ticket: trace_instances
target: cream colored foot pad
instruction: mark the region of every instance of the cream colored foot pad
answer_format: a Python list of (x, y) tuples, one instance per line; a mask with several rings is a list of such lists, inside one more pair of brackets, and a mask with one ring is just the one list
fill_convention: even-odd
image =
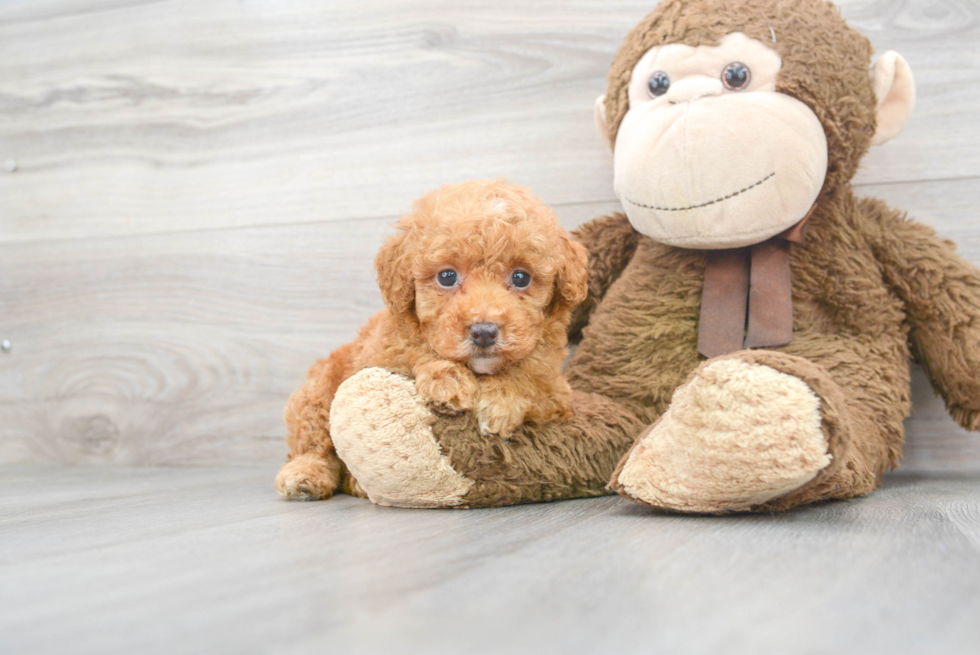
[(416, 392), (413, 381), (379, 368), (368, 368), (354, 375), (339, 387), (332, 404), (330, 416), (331, 435), (338, 454), (370, 498), (375, 504), (408, 507), (434, 507), (458, 505), (473, 484), (471, 480), (456, 472), (441, 451), (431, 429), (433, 417), (425, 402)]
[(675, 392), (671, 405), (654, 428), (634, 448), (618, 478), (626, 494), (653, 505), (686, 511), (708, 512), (743, 509), (776, 498), (805, 484), (832, 460), (821, 427), (820, 400), (802, 380), (764, 365), (728, 359), (705, 366), (696, 377)]

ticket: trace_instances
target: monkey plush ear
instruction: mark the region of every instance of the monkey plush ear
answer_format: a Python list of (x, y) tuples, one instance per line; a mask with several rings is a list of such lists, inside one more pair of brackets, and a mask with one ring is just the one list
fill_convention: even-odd
[(605, 93), (596, 99), (595, 104), (595, 122), (601, 136), (609, 148), (612, 149), (613, 145), (610, 139), (606, 117)]
[(883, 144), (898, 134), (904, 127), (914, 107), (915, 101), (915, 86), (911, 70), (904, 58), (896, 52), (888, 51), (879, 58), (872, 70), (873, 87), (877, 102), (875, 113), (877, 127), (871, 142), (872, 146)]

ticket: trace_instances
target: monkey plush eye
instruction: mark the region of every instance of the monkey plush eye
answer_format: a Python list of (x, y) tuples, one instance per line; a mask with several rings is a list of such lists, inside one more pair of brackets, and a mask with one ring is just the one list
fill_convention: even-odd
[(458, 281), (458, 275), (456, 271), (452, 269), (446, 269), (439, 272), (436, 277), (439, 285), (445, 288), (450, 288), (456, 285)]
[(651, 76), (648, 82), (648, 89), (651, 96), (656, 97), (660, 96), (666, 93), (670, 86), (670, 78), (664, 71), (656, 71)]
[(530, 284), (531, 276), (528, 272), (521, 270), (516, 270), (512, 273), (511, 282), (516, 288), (525, 288)]
[(750, 68), (739, 62), (732, 62), (723, 71), (721, 76), (724, 86), (730, 90), (740, 90), (748, 86), (751, 76)]

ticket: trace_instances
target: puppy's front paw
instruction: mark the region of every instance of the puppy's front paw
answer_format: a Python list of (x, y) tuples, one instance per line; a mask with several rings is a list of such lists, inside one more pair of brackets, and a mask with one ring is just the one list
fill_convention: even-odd
[(333, 495), (340, 483), (340, 464), (335, 455), (330, 461), (312, 453), (304, 453), (295, 456), (282, 467), (275, 480), (275, 490), (288, 500), (313, 500), (328, 499)]
[(481, 432), (484, 436), (495, 435), (505, 438), (522, 425), (525, 420), (525, 407), (521, 404), (506, 405), (497, 403), (485, 405), (481, 403), (477, 410), (477, 416)]
[(449, 361), (439, 360), (423, 365), (415, 371), (417, 392), (425, 398), (432, 401), (438, 409), (456, 412), (472, 409), (476, 403), (479, 391), (475, 375), (467, 368)]

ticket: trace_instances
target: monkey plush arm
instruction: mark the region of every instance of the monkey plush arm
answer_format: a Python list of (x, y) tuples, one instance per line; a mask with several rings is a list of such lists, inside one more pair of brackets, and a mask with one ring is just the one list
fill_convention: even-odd
[(962, 426), (971, 430), (980, 430), (980, 271), (955, 254), (953, 242), (938, 237), (931, 228), (908, 219), (879, 201), (865, 201), (873, 221), (880, 216), (880, 231), (873, 243), (887, 282), (905, 304), (912, 348), (917, 359), (926, 370), (935, 390), (942, 396), (951, 415)]
[(568, 331), (569, 341), (576, 344), (581, 338), (582, 330), (589, 321), (590, 315), (612, 284), (620, 275), (634, 254), (640, 234), (632, 226), (625, 215), (618, 213), (613, 215), (600, 217), (582, 225), (571, 233), (572, 238), (584, 245), (589, 254), (588, 269), (588, 297), (574, 310)]

